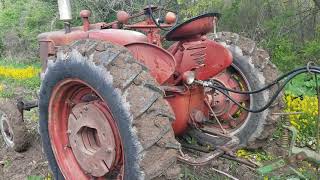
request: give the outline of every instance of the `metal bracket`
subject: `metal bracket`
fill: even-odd
[[[229,154],[231,150],[232,149],[236,148],[239,144],[239,140],[237,137],[233,136],[231,140],[224,145],[219,147],[215,150],[210,153],[208,153],[201,157],[197,158],[191,157],[187,155],[182,156],[178,156],[178,160],[182,162],[186,163],[190,165],[196,166],[200,166],[205,165],[215,158],[216,158],[223,155],[223,154],[227,153]]]
[[[24,110],[29,111],[32,109],[36,107],[38,107],[38,101],[32,101],[18,100],[17,105],[17,107],[22,114]]]

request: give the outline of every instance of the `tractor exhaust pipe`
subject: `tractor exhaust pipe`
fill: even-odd
[[[72,16],[71,5],[70,0],[58,0],[58,4],[60,17],[60,20],[64,21],[65,27],[65,29],[66,33],[70,33],[71,32],[70,23],[71,19],[72,21]]]

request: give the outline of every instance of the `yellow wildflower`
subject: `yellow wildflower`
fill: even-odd
[[[315,123],[317,118],[318,110],[318,101],[316,96],[303,96],[303,98],[293,96],[292,94],[287,94],[285,98],[284,99],[286,102],[286,108],[285,112],[302,112],[302,114],[297,114],[288,116],[291,124],[292,125],[297,128],[303,137],[310,137],[315,128]]]
[[[15,68],[3,66],[0,66],[0,77],[10,78],[18,80],[20,80],[32,78],[38,75],[40,71],[40,69],[35,68],[31,66],[24,68]]]
[[[269,161],[272,157],[262,152],[256,151],[248,151],[244,149],[239,149],[241,150],[237,150],[236,155],[236,156],[241,158],[254,160],[258,162],[260,162],[264,160],[269,159]]]

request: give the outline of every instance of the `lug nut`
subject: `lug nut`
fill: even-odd
[[[113,149],[109,148],[105,151],[108,153],[112,153],[112,150]]]

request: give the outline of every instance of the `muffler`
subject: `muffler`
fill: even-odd
[[[71,32],[70,23],[71,19],[72,21],[72,13],[70,0],[58,0],[58,4],[60,17],[60,20],[64,21],[65,27],[65,29],[66,33],[70,33]]]

